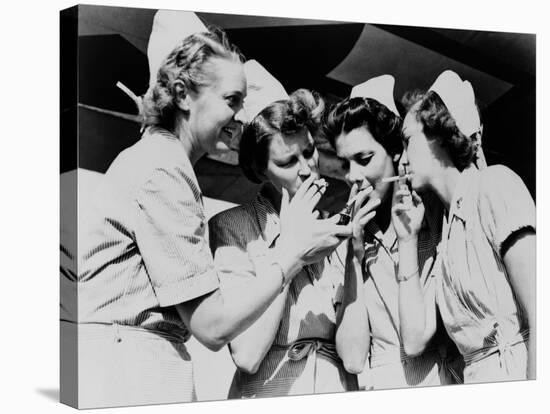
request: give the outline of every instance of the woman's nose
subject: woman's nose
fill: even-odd
[[[301,157],[299,160],[300,164],[299,165],[299,169],[298,174],[303,177],[308,177],[311,175],[312,169],[312,165],[310,165],[310,160],[304,159],[306,158]]]
[[[355,163],[351,162],[349,168],[349,169],[345,176],[346,180],[348,181],[351,186],[355,183],[359,185],[361,185],[364,179],[363,175],[360,172]]]
[[[241,108],[236,112],[234,116],[234,120],[237,122],[239,122],[243,125],[247,123],[248,119],[247,120],[247,115],[245,111],[243,106],[241,106]]]

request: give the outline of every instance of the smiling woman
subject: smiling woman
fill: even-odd
[[[160,11],[154,21],[162,28],[162,16],[176,14],[179,28],[198,31],[180,39],[159,65],[159,69],[140,105],[145,131],[137,143],[120,153],[104,175],[92,202],[94,211],[88,231],[82,234],[78,279],[79,308],[77,321],[63,321],[70,329],[79,328],[79,380],[78,407],[83,408],[190,401],[196,399],[192,361],[184,342],[192,335],[210,350],[218,350],[255,321],[296,274],[295,268],[302,264],[303,256],[288,249],[277,251],[278,268],[269,268],[262,279],[250,281],[246,289],[220,291],[218,272],[209,249],[203,197],[193,169],[194,163],[205,153],[227,149],[233,139],[238,139],[244,121],[243,100],[246,95],[246,80],[240,54],[228,41],[223,31],[213,29],[209,32],[193,13]]]
[[[184,116],[189,113],[186,123],[180,122],[176,124],[175,133],[183,133],[182,128],[189,128],[187,132],[201,150],[200,153],[213,153],[229,150],[232,140],[240,134],[244,121],[243,101],[246,93],[246,84],[242,64],[238,61],[233,61],[225,59],[216,58],[204,65],[205,79],[205,84],[199,87],[196,91],[181,82],[175,83],[175,92],[183,97],[179,103]]]
[[[176,136],[185,136],[184,143],[190,149],[190,158],[193,163],[205,153],[213,153],[229,149],[231,141],[239,135],[245,119],[243,108],[243,101],[246,94],[246,81],[242,64],[236,50],[230,53],[213,53],[218,47],[209,34],[194,34],[197,40],[184,43],[169,55],[159,71],[156,83],[148,91],[143,100],[143,119],[144,125],[158,126],[171,132]],[[204,46],[197,49],[196,41],[200,40],[203,36]],[[200,67],[190,59],[192,52],[195,62],[203,62]]]

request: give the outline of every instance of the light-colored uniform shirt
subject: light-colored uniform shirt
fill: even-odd
[[[78,321],[62,321],[63,340],[68,341],[78,335],[78,406],[82,408],[191,401],[196,399],[193,375],[193,365],[184,343],[190,334],[174,306],[212,292],[220,286],[209,247],[201,190],[181,141],[166,130],[150,126],[136,144],[120,153],[101,180],[93,200],[93,210],[90,214],[91,220],[85,227],[91,231],[79,234]]]
[[[502,256],[503,244],[513,232],[525,230],[535,231],[535,205],[526,187],[516,174],[505,166],[492,166],[482,170],[471,167],[462,172],[451,203],[448,218],[444,221],[442,251],[443,274],[437,289],[437,301],[446,329],[464,357],[466,365],[464,375],[465,383],[520,379],[526,379],[528,329],[521,314]]]
[[[114,323],[158,330],[184,337],[189,333],[172,305],[188,301],[212,291],[219,285],[207,239],[207,229],[201,194],[194,171],[180,140],[167,131],[159,128],[149,128],[137,143],[119,154],[105,175],[94,198],[94,223],[90,225],[91,231],[80,236],[79,244],[82,256],[78,275],[79,297],[78,323]]]
[[[304,267],[291,283],[279,327],[271,347],[254,375],[237,370],[229,393],[229,398],[279,396],[297,394],[346,391],[356,389],[356,377],[346,372],[335,351],[336,313],[337,305],[341,303],[343,295],[343,264],[337,255],[332,255],[332,259]],[[269,253],[280,233],[280,223],[278,214],[268,200],[260,192],[252,203],[236,207],[216,215],[209,223],[211,244],[220,277],[221,289],[235,289],[254,278],[270,265]]]
[[[365,300],[371,330],[370,365],[369,376],[372,389],[400,388],[414,386],[432,386],[460,382],[461,372],[452,369],[451,361],[454,355],[446,354],[451,343],[441,326],[427,348],[421,355],[410,357],[404,351],[400,334],[399,308],[398,303],[399,286],[397,281],[398,263],[398,246],[396,234],[391,223],[384,234],[375,222],[371,221],[366,225],[365,238],[364,282]],[[418,260],[421,283],[426,301],[433,301],[435,293],[435,280],[437,276],[437,247],[441,239],[441,227],[442,209],[433,195],[426,198],[425,202],[428,206],[419,236],[418,245]],[[360,384],[366,387],[370,384]]]

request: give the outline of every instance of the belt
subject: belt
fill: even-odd
[[[491,344],[464,355],[464,360],[466,365],[473,364],[493,355],[498,354],[501,368],[505,369],[508,374],[510,374],[509,363],[510,359],[513,358],[511,350],[514,346],[525,343],[529,340],[529,330],[524,330],[509,338],[507,338],[503,335],[498,323],[495,323],[493,332],[487,339]]]
[[[336,362],[342,361],[337,353],[335,344],[330,342],[319,339],[301,339],[303,340],[298,340],[288,346],[288,350],[287,355],[290,360],[297,361],[301,360],[309,355],[318,353]]]
[[[455,359],[450,359],[445,348],[443,347],[432,347],[425,350],[420,355],[407,355],[402,347],[399,349],[399,353],[398,350],[379,352],[370,355],[370,366],[373,368],[391,364],[401,364],[406,365],[416,361],[421,361],[430,359],[435,363],[439,364],[439,370],[444,373],[450,375],[456,383],[463,383],[462,374],[456,371],[453,365]]]
[[[435,348],[430,348],[425,350],[419,355],[407,355],[402,347],[398,350],[389,350],[381,352],[372,353],[370,357],[370,363],[371,367],[375,367],[384,365],[388,364],[399,363],[407,363],[421,357],[425,358],[430,355],[432,355],[435,357],[440,357],[440,352]]]
[[[336,350],[336,347],[334,343],[321,339],[313,338],[309,339],[300,339],[288,345],[282,345],[274,344],[272,348],[279,349],[287,349],[286,356],[290,361],[300,361],[306,358],[306,366],[304,369],[304,376],[311,378],[312,389],[312,393],[316,392],[315,386],[317,373],[317,354],[321,355],[341,365],[341,360]]]
[[[140,337],[148,337],[152,339],[159,339],[159,337],[170,342],[177,343],[184,343],[187,339],[180,335],[170,332],[128,325],[100,323],[76,323],[64,322],[68,324],[76,326],[79,338],[87,339],[102,338],[112,336],[114,340],[120,342],[123,336]]]

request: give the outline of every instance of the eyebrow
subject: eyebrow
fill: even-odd
[[[238,95],[242,98],[244,97],[244,95],[241,91],[235,90],[233,91],[227,92],[223,95],[225,96]]]
[[[301,153],[297,154],[293,151],[289,151],[282,155],[281,158],[275,160],[275,162],[279,163],[283,163],[285,164],[289,162],[293,159],[296,158],[305,151],[312,150],[316,149],[314,143],[309,143],[302,151]]]

